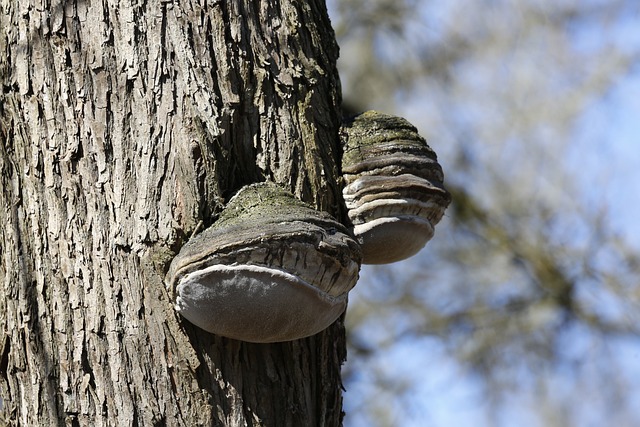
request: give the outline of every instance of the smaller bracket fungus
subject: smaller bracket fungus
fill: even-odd
[[[312,335],[326,328],[338,318],[346,308],[347,294],[357,282],[361,259],[361,248],[350,236],[348,230],[326,213],[317,211],[296,198],[290,193],[271,183],[259,183],[244,187],[229,201],[218,220],[209,228],[186,243],[172,262],[166,279],[167,285],[175,295],[176,309],[182,316],[200,328],[219,335],[250,342],[274,342],[294,340]]]
[[[439,222],[451,200],[450,195],[443,186],[443,174],[435,153],[412,125],[403,118],[381,114],[375,111],[369,111],[355,117],[342,127],[343,149],[342,168],[345,184],[343,195],[353,227],[353,233],[361,245],[363,253],[363,264],[379,264],[395,262],[413,256],[432,238],[435,225]]]

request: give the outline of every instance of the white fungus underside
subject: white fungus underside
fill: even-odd
[[[177,286],[176,310],[190,322],[203,329],[219,335],[251,342],[272,342],[293,340],[312,335],[326,328],[337,319],[346,307],[346,294],[336,298],[321,291],[295,275],[279,269],[255,265],[214,265],[188,274],[181,278]]]
[[[397,216],[379,218],[363,224],[355,225],[353,231],[363,250],[363,264],[378,264],[389,263],[405,259],[417,253],[433,237],[434,229],[430,221],[418,216]]]

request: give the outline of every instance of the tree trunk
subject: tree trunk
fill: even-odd
[[[305,201],[343,220],[344,210],[338,191],[339,82],[336,69],[337,48],[324,2],[283,0],[173,1],[0,0],[0,191],[1,197],[0,286],[5,297],[0,304],[0,379],[3,417],[10,425],[170,425],[287,426],[336,425],[342,424],[340,366],[345,357],[344,329],[340,320],[318,335],[296,341],[273,344],[251,344],[215,336],[196,328],[176,314],[163,277],[173,256],[193,233],[211,224],[229,197],[243,185],[270,179]]]

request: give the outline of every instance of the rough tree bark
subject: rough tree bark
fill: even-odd
[[[249,425],[284,426],[339,425],[342,420],[340,366],[345,357],[344,331],[340,321],[318,335],[298,341],[268,345],[250,344],[218,337],[195,328],[177,316],[162,280],[169,262],[192,233],[211,224],[229,196],[245,184],[267,180],[277,182],[317,208],[342,218],[345,212],[338,191],[339,82],[336,69],[337,47],[323,1],[182,0],[178,1],[0,0],[0,225],[0,292],[0,381],[4,420],[12,425]]]

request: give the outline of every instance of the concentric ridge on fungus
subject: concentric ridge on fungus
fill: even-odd
[[[236,339],[253,342],[272,342],[292,340],[312,335],[326,328],[340,316],[346,307],[347,294],[357,281],[361,258],[360,246],[350,237],[347,229],[326,213],[317,211],[297,199],[290,193],[271,183],[259,183],[244,187],[230,200],[218,220],[209,228],[186,243],[171,264],[167,277],[167,284],[175,294],[176,310],[192,323],[212,333]]]
[[[440,220],[450,202],[450,196],[443,186],[443,174],[435,153],[412,125],[403,118],[383,114],[373,111],[369,111],[355,117],[344,125],[342,130],[343,144],[342,170],[345,183],[343,195],[353,227],[353,233],[362,247],[363,263],[372,264],[390,263],[410,257],[422,248],[434,234],[434,227]]]

